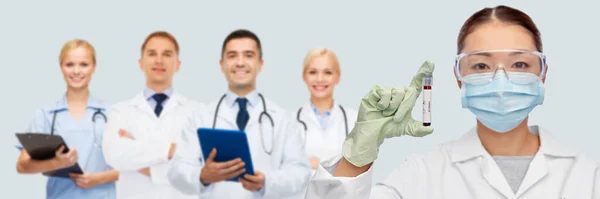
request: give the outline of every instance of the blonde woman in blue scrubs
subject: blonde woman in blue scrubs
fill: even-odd
[[[46,199],[62,198],[111,199],[115,198],[115,182],[118,178],[118,172],[109,167],[105,162],[102,151],[102,137],[106,120],[105,112],[109,107],[109,103],[92,97],[89,91],[89,84],[96,67],[95,51],[92,45],[83,40],[75,39],[64,44],[59,57],[60,67],[67,86],[66,94],[60,99],[37,110],[27,132],[50,133],[61,136],[71,150],[67,153],[59,153],[62,149],[57,150],[57,155],[54,159],[41,161],[32,160],[26,150],[22,150],[17,163],[17,171],[21,174],[27,174],[42,173],[72,166],[76,163],[84,170],[84,174],[71,174],[70,178],[49,177],[46,188]]]

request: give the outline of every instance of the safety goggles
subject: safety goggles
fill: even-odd
[[[469,84],[484,85],[492,81],[497,72],[500,68],[510,81],[517,84],[527,84],[533,81],[541,80],[546,70],[545,57],[541,52],[535,51],[508,49],[490,50],[478,51],[466,53],[462,53],[456,56],[455,65],[455,71],[459,80]]]

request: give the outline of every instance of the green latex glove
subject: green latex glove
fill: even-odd
[[[422,122],[417,120],[413,119],[411,113],[416,101],[422,90],[422,76],[426,73],[433,73],[435,66],[432,62],[426,61],[420,68],[412,80],[409,87],[399,88],[383,88],[376,86],[362,99],[357,120],[354,127],[344,142],[342,152],[347,161],[358,167],[361,167],[374,161],[377,157],[379,147],[385,138],[397,137],[405,135],[416,137],[422,137],[430,134],[434,131],[432,127],[423,126]]]

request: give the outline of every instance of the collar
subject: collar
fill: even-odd
[[[254,90],[245,97],[248,99],[248,106],[252,107],[256,107],[256,106],[259,102],[260,98],[259,93],[255,90]],[[235,106],[236,102],[236,99],[240,97],[239,96],[229,90],[228,90],[226,94],[225,100],[227,104],[231,107]]]
[[[148,100],[152,99],[152,96],[157,93],[149,87],[146,87],[143,92],[143,94],[146,100]],[[163,94],[167,95],[168,98],[167,99],[171,98],[173,93],[173,87],[170,87],[168,88],[162,92]]]
[[[326,116],[331,116],[331,114],[333,110],[336,106],[335,100],[332,107],[333,108],[331,108],[324,113],[322,115],[320,112],[313,103],[309,100],[309,106],[316,115],[319,116],[323,115]]]
[[[450,155],[451,159],[454,163],[471,159],[488,153],[482,145],[478,135],[476,131],[476,127],[474,127],[462,137],[455,141],[450,143]],[[541,153],[547,155],[558,157],[574,157],[578,155],[578,153],[560,144],[558,140],[548,131],[536,125],[529,127],[530,131],[535,134],[539,135],[540,143],[540,147],[537,153]]]
[[[50,105],[47,110],[50,112],[61,111],[68,110],[68,108],[67,97],[65,93],[62,98],[55,102],[55,103]],[[95,109],[99,110],[106,111],[106,105],[99,100],[90,95],[89,94],[87,104],[87,108]]]
[[[139,93],[135,95],[132,99],[129,100],[129,104],[131,105],[138,106],[143,106],[148,105],[149,108],[148,98],[146,98],[144,92],[139,92]],[[185,98],[181,96],[180,95],[179,93],[173,90],[168,99],[165,105],[166,107],[167,105],[166,104],[170,104],[172,100],[173,102],[174,103],[181,104],[185,104]]]

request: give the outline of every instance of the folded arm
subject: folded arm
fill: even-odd
[[[167,162],[171,145],[171,144],[152,136],[148,136],[148,139],[140,140],[131,139],[126,137],[121,137],[119,133],[126,125],[130,118],[125,118],[124,113],[115,106],[109,111],[108,117],[110,119],[106,125],[103,138],[103,151],[107,163],[116,170],[123,171],[135,171],[158,164]]]
[[[99,177],[100,176],[98,185],[99,184],[104,184],[113,182],[117,181],[119,177],[119,173],[118,171],[113,169],[114,170],[110,170],[98,173]]]

